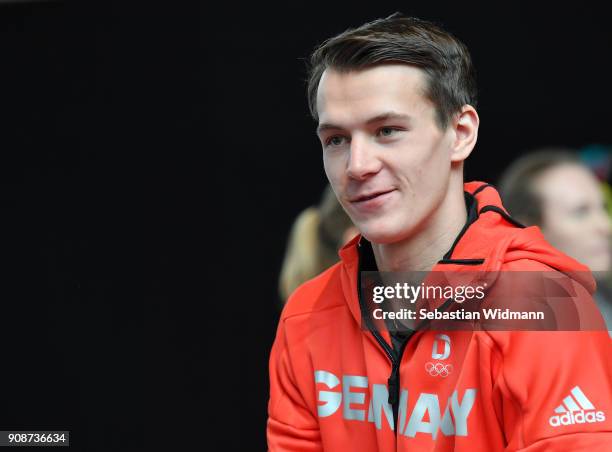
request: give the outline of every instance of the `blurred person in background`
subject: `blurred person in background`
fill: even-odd
[[[609,280],[611,265],[610,238],[612,226],[603,189],[595,174],[581,161],[576,153],[570,150],[550,148],[531,152],[517,159],[504,173],[500,179],[499,187],[504,204],[512,216],[527,226],[536,225],[540,227],[547,240],[558,249],[589,267],[597,281],[598,289],[594,296],[609,329],[612,330],[612,287]]]
[[[284,303],[295,289],[303,283],[319,274],[334,264],[339,261],[338,250],[358,233],[351,221],[339,203],[329,184],[325,189],[319,205],[308,207],[300,213],[294,222],[291,229],[279,279],[279,294]]]

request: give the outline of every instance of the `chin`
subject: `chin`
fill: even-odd
[[[386,224],[381,221],[377,224],[361,225],[359,228],[363,236],[369,241],[376,244],[389,244],[398,242],[404,240],[407,235],[405,230],[394,226],[395,225]]]

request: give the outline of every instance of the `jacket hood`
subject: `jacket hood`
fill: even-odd
[[[556,270],[566,274],[580,284],[591,294],[595,291],[595,282],[588,268],[575,260],[552,247],[545,239],[538,226],[525,227],[510,216],[503,206],[498,192],[492,185],[482,182],[470,182],[463,185],[467,196],[471,196],[475,201],[471,207],[466,224],[456,239],[452,247],[434,267],[431,271],[443,271],[496,272],[505,268],[512,268],[511,262],[528,260],[535,264],[519,270]],[[356,319],[360,322],[361,316],[358,294],[360,247],[370,245],[365,239],[358,235],[341,249],[339,253],[342,263],[342,285],[349,307]]]

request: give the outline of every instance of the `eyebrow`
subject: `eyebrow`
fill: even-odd
[[[409,120],[412,118],[408,115],[390,111],[378,115],[367,120],[365,124],[369,125],[373,123],[379,122],[391,119],[400,120]],[[344,128],[341,126],[329,123],[322,123],[317,126],[316,133],[319,134],[326,130],[333,129],[338,130],[338,129],[342,130]]]

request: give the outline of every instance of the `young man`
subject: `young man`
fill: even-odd
[[[467,49],[455,37],[428,22],[394,15],[346,32],[325,42],[313,55],[308,97],[322,146],[325,170],[336,196],[361,234],[340,251],[341,262],[297,289],[283,311],[270,360],[270,388],[268,442],[270,451],[375,451],[574,450],[587,447],[594,451],[609,450],[612,438],[610,341],[605,331],[413,331],[402,335],[378,330],[368,320],[360,283],[361,271],[462,271],[491,272],[528,270],[575,273],[587,269],[549,246],[537,228],[523,228],[507,215],[494,188],[484,183],[463,183],[463,162],[475,146],[479,123],[473,67]],[[584,295],[594,290],[593,279],[577,275],[574,289]]]

